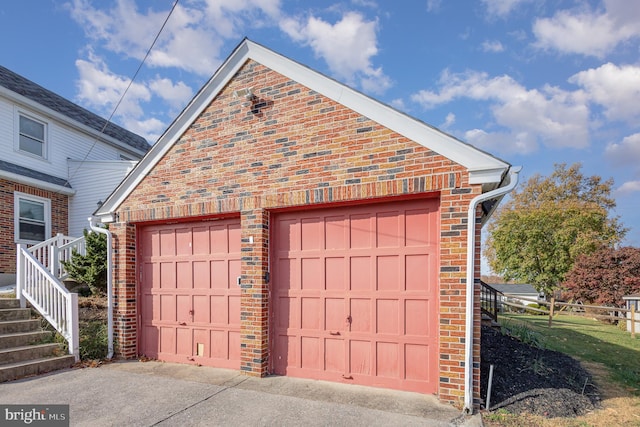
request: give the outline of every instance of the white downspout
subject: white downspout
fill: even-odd
[[[518,175],[522,168],[521,166],[515,166],[510,168],[509,173],[509,183],[505,186],[477,196],[471,201],[468,209],[467,240],[466,290],[466,315],[465,322],[466,326],[465,337],[465,372],[464,405],[463,412],[467,414],[473,413],[473,329],[475,270],[476,216],[476,211],[477,207],[481,202],[505,195],[513,190],[516,186],[518,182]]]
[[[91,230],[98,233],[105,234],[107,238],[107,288],[108,310],[108,353],[107,358],[112,359],[114,354],[113,335],[113,322],[112,291],[112,257],[113,253],[112,246],[112,234],[108,229],[98,226],[97,226],[95,217],[88,218]]]

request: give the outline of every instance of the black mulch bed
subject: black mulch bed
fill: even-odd
[[[589,373],[583,368],[578,361],[562,353],[533,347],[489,327],[483,326],[481,344],[481,395],[486,405],[490,364],[494,365],[490,406],[491,411],[501,408],[513,414],[528,413],[548,417],[575,417],[593,410],[600,406],[600,396]]]

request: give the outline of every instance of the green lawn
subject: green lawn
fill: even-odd
[[[524,322],[531,330],[540,334],[542,347],[562,352],[580,360],[604,364],[608,368],[612,380],[628,387],[636,395],[640,396],[640,333],[636,334],[636,339],[631,338],[631,334],[620,329],[616,326],[607,324],[583,317],[564,315],[555,315],[551,329],[548,325],[548,316],[541,316],[506,313],[500,317],[506,320],[506,325],[510,322],[517,324]]]

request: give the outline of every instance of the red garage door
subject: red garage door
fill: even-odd
[[[439,214],[437,200],[420,200],[279,214],[274,217],[273,286],[273,368],[276,374],[353,383],[427,393],[437,392],[438,374],[437,318]]]
[[[145,226],[139,230],[138,247],[140,259],[139,270],[141,282],[139,289],[139,306],[141,315],[140,354],[161,360],[186,363],[192,362],[210,366],[239,369],[240,365],[240,289],[237,285],[237,278],[240,274],[240,219],[226,219],[213,221],[178,224]]]

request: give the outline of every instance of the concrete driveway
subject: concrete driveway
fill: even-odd
[[[71,425],[76,426],[287,426],[461,426],[482,426],[481,416],[462,417],[460,411],[448,405],[443,405],[433,396],[325,382],[282,377],[255,378],[242,375],[235,371],[159,362],[136,362],[110,363],[98,368],[71,369],[31,378],[0,384],[0,404],[69,404]]]

